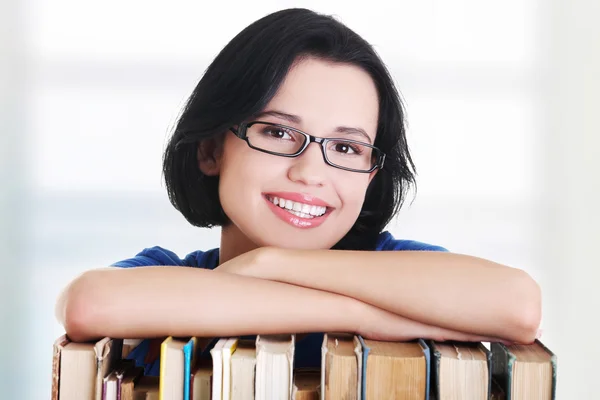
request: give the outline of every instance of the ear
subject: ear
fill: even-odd
[[[220,173],[220,169],[222,150],[222,144],[215,138],[208,138],[199,143],[198,142],[197,153],[198,166],[202,173],[208,176],[216,176]]]
[[[376,168],[375,170],[370,173],[369,174],[369,185],[379,170],[379,168]]]

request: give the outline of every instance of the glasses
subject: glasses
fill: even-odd
[[[325,163],[333,167],[353,172],[368,173],[378,168],[383,168],[385,154],[376,147],[369,144],[358,141],[335,138],[318,138],[294,128],[283,125],[258,121],[253,121],[240,124],[238,129],[230,128],[235,135],[246,142],[253,149],[273,155],[285,157],[297,157],[303,153],[311,142],[320,144]]]

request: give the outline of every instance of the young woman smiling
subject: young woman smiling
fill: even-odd
[[[335,331],[355,332],[369,338],[387,340],[422,338],[469,340],[498,340],[528,343],[535,339],[541,313],[540,287],[524,271],[476,257],[451,253],[442,247],[395,238],[384,229],[398,211],[410,186],[416,182],[405,135],[403,107],[388,71],[369,43],[335,19],[303,9],[288,9],[268,15],[245,28],[216,57],[189,98],[164,154],[164,177],[171,202],[191,224],[200,227],[221,227],[220,248],[195,250],[182,259],[169,250],[156,246],[145,249],[132,258],[115,263],[110,267],[88,271],[70,283],[57,302],[57,314],[71,340],[82,341],[106,336],[126,338],[158,338],[166,336],[224,336],[278,333],[310,333],[297,342],[297,366],[318,366],[320,362],[320,332]],[[151,341],[144,341],[131,355],[151,374],[158,374],[158,360],[153,358]]]

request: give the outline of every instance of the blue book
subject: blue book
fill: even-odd
[[[192,368],[195,363],[195,357],[197,342],[197,337],[193,337],[183,346],[184,360],[184,400],[190,400],[190,385]]]
[[[421,391],[423,400],[429,400],[430,362],[430,350],[428,345],[422,339],[406,342],[386,342],[367,340],[359,336],[359,340],[362,347],[363,362],[362,363],[362,381],[361,385],[362,393],[361,400],[373,400],[384,395],[376,393],[377,390],[383,388],[393,391],[403,385],[409,380],[414,387],[416,391]],[[377,358],[382,359],[386,358],[399,360],[409,358],[417,359],[417,363],[421,365],[422,369],[418,375],[411,376],[407,375],[401,376],[402,371],[384,382],[369,382],[369,375],[370,370],[375,380],[379,376],[384,377],[388,375],[384,370],[383,363],[370,363],[369,361],[378,361]],[[387,397],[391,394],[393,399],[393,393],[388,392]],[[391,370],[393,365],[388,364]]]

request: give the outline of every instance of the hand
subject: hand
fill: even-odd
[[[416,339],[432,339],[440,342],[450,340],[469,342],[501,342],[506,344],[510,344],[502,339],[455,331],[444,328],[429,325],[406,318],[373,306],[363,303],[359,304],[357,319],[360,323],[356,332],[367,339],[386,341],[404,341]]]

